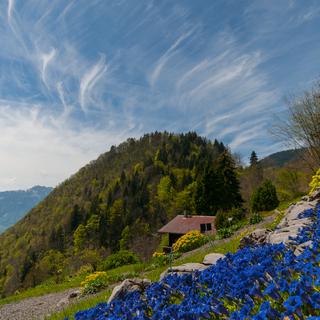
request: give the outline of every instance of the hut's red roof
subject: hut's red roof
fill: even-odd
[[[200,225],[203,224],[208,224],[208,223],[212,224],[212,228],[214,231],[214,227],[213,223],[215,218],[214,216],[200,216],[198,215],[185,217],[184,215],[177,215],[176,217],[164,226],[157,232],[162,233],[167,233],[184,234],[192,230],[200,230]]]

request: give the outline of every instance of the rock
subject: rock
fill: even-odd
[[[306,225],[302,224],[292,224],[287,227],[279,229],[277,229],[272,233],[274,234],[285,233],[289,233],[291,237],[294,237],[298,235],[300,229],[301,229]]]
[[[269,234],[267,239],[266,242],[272,244],[278,244],[280,243],[289,244],[292,242],[289,238],[289,237],[296,236],[296,235],[297,234],[293,235],[289,232],[280,232],[278,233],[273,233]]]
[[[152,283],[149,279],[142,279],[134,278],[132,279],[126,279],[119,285],[115,287],[114,288],[108,301],[108,303],[109,303],[116,299],[121,298],[130,293],[138,290],[142,292]]]
[[[68,299],[73,299],[80,296],[81,292],[80,290],[76,290],[72,292],[71,292],[68,297]]]
[[[168,274],[173,273],[180,274],[193,273],[193,272],[198,270],[200,271],[205,269],[209,267],[209,265],[205,265],[201,263],[186,263],[184,264],[179,266],[175,266],[171,268],[171,271],[170,268],[169,268],[160,275],[160,281],[168,275]]]
[[[294,252],[295,255],[298,256],[303,253],[304,249],[306,249],[306,248],[311,246],[312,245],[312,241],[310,240],[297,246]]]
[[[270,232],[269,230],[265,229],[257,229],[253,231],[253,232],[246,236],[241,239],[240,242],[239,248],[243,248],[247,246],[251,246],[260,245],[266,243],[267,238]]]
[[[204,258],[202,264],[207,265],[212,265],[216,264],[219,259],[224,259],[225,255],[218,253],[210,253],[212,254],[207,254]]]
[[[310,202],[301,201],[292,206],[290,206],[286,212],[285,217],[287,221],[295,220],[299,219],[299,215],[304,211],[311,208],[313,209],[315,207],[316,203]]]
[[[310,201],[310,197],[308,196],[303,196],[301,199],[301,201],[308,201],[306,202]]]

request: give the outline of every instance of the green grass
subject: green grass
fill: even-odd
[[[80,286],[80,284],[84,279],[86,275],[80,275],[82,276],[71,277],[64,281],[60,283],[56,283],[53,281],[48,281],[44,283],[33,288],[30,288],[24,291],[18,293],[14,295],[1,299],[0,300],[0,305],[7,304],[7,303],[16,302],[28,298],[40,296],[51,293],[63,291],[71,288],[75,288]]]
[[[109,290],[103,291],[93,296],[80,301],[77,303],[72,304],[67,307],[62,311],[58,313],[54,314],[47,318],[45,319],[48,320],[62,320],[66,318],[67,316],[70,320],[74,318],[74,314],[79,311],[88,309],[95,306],[99,303],[107,301],[111,293],[111,292],[110,288]]]
[[[40,296],[51,293],[63,291],[72,288],[80,287],[81,282],[82,282],[88,274],[83,274],[75,277],[71,277],[60,283],[56,283],[52,280],[44,283],[33,288],[28,289],[11,296],[1,299],[0,300],[0,305],[1,305],[13,302],[17,302],[24,299],[34,297]],[[127,277],[132,277],[136,276],[145,269],[145,264],[136,264],[132,265],[128,265],[106,271],[110,279],[110,284],[121,281]]]

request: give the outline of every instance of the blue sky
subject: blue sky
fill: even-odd
[[[249,1],[185,0],[176,1],[110,0],[39,1],[9,0],[0,3],[0,128],[0,190],[23,188],[38,184],[54,186],[111,146],[131,137],[138,137],[144,133],[157,130],[180,132],[193,130],[212,139],[218,138],[246,159],[253,148],[261,157],[285,147],[273,140],[268,131],[275,116],[284,117],[286,108],[284,97],[290,94],[298,94],[309,88],[319,76],[320,48],[320,1],[270,0]]]

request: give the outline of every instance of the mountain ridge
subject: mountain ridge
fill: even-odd
[[[5,230],[13,225],[26,214],[45,197],[46,197],[54,188],[37,185],[25,190],[18,190],[0,191],[0,233],[4,232]]]

